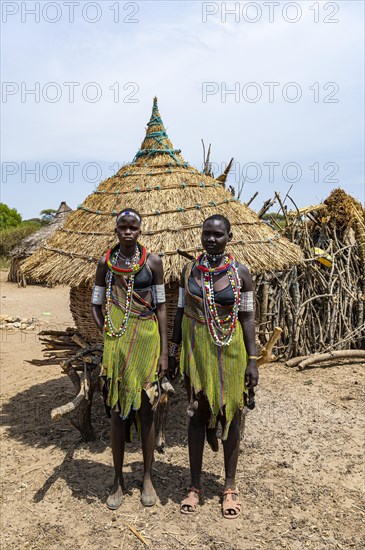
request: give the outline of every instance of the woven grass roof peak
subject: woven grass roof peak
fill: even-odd
[[[80,284],[91,284],[95,276],[96,263],[109,247],[116,242],[114,230],[116,216],[121,209],[128,207],[137,209],[142,215],[142,243],[151,251],[163,257],[166,283],[177,282],[187,256],[196,257],[201,249],[201,227],[204,220],[212,214],[219,213],[229,218],[232,224],[233,240],[229,244],[229,251],[233,252],[236,258],[257,273],[274,270],[280,270],[302,261],[301,249],[278,234],[258,218],[257,214],[239,201],[222,185],[211,177],[202,173],[185,162],[179,150],[175,149],[168,137],[160,115],[156,97],[153,103],[152,114],[147,126],[146,135],[139,150],[131,163],[125,165],[113,176],[101,182],[96,191],[89,195],[76,211],[70,214],[64,226],[56,231],[52,239],[27,261],[23,268],[24,272],[39,280],[76,286]]]
[[[148,166],[151,161],[154,166],[179,166],[188,167],[188,163],[185,162],[181,155],[181,150],[174,148],[172,143],[168,136],[159,111],[157,97],[154,97],[151,116],[147,126],[146,134],[140,148],[133,159],[132,165],[143,166]]]

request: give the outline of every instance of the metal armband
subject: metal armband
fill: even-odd
[[[245,292],[241,292],[240,296],[240,300],[239,311],[244,312],[249,312],[253,311],[253,291],[247,291]]]
[[[177,307],[180,308],[184,308],[185,306],[185,290],[183,287],[179,287],[179,291],[178,302]]]
[[[92,290],[92,294],[91,303],[94,305],[102,305],[104,301],[106,293],[106,287],[99,286],[95,284]]]
[[[161,304],[166,302],[165,289],[165,288],[164,284],[161,284],[157,285],[153,285],[153,293],[156,305],[157,304]]]

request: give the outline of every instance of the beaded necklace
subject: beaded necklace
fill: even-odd
[[[132,266],[126,269],[120,268],[116,265],[121,255],[120,254],[119,244],[115,245],[112,249],[108,250],[106,257],[107,264],[109,268],[107,275],[106,304],[106,311],[104,329],[108,336],[117,337],[121,337],[126,331],[132,306],[135,275],[143,268],[146,262],[147,252],[145,248],[137,243],[137,248],[136,252],[131,259]],[[114,276],[123,276],[127,278],[127,285],[125,309],[124,316],[119,328],[115,327],[111,317],[111,306],[114,301],[112,291],[112,284]]]
[[[136,255],[138,252],[138,261],[131,266],[133,267],[121,268],[116,265],[119,258],[120,252],[119,244],[117,243],[114,247],[108,250],[106,254],[106,261],[109,268],[114,274],[119,275],[137,274],[144,266],[146,262],[147,255],[147,251],[145,247],[137,243],[137,248]],[[132,258],[132,262],[135,258],[135,254]],[[113,261],[110,259],[113,258]]]
[[[119,250],[117,258],[117,264],[119,260],[119,259],[123,260],[127,268],[132,264],[132,265],[137,264],[140,258],[140,253],[138,248],[136,245],[136,249],[134,254],[130,257],[123,255],[120,250]]]
[[[230,345],[237,323],[238,315],[238,310],[240,302],[240,288],[238,272],[231,255],[226,255],[224,259],[224,265],[217,267],[211,267],[207,255],[203,254],[197,260],[197,267],[201,274],[201,278],[203,297],[205,315],[210,335],[214,344],[221,347]],[[214,295],[214,274],[227,273],[228,279],[234,294],[234,303],[230,312],[226,317],[220,318]],[[229,324],[227,328],[223,326]]]

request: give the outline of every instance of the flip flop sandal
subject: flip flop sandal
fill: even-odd
[[[188,496],[182,501],[180,505],[180,509],[181,513],[188,515],[196,512],[202,493],[201,488],[200,490],[194,487],[190,487],[188,490]]]
[[[241,511],[241,504],[239,501],[239,492],[237,489],[235,490],[228,489],[223,492],[222,509],[223,517],[227,519],[236,519],[240,515]]]

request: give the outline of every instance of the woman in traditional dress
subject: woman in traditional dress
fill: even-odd
[[[169,365],[172,378],[176,373],[176,357],[179,345],[182,341],[180,369],[185,378],[189,402],[188,413],[190,417],[188,434],[191,482],[187,497],[181,502],[181,512],[187,514],[196,512],[202,492],[201,478],[203,451],[206,436],[213,450],[218,451],[216,432],[217,421],[221,421],[225,471],[225,483],[222,502],[222,515],[228,519],[238,518],[241,508],[235,477],[239,453],[241,412],[247,402],[247,394],[253,395],[253,389],[258,383],[257,354],[255,340],[252,281],[248,268],[235,261],[233,257],[225,252],[226,245],[232,238],[230,222],[223,216],[216,214],[206,219],[203,224],[201,240],[205,253],[184,267],[180,281],[178,306],[169,353]]]
[[[129,208],[121,211],[116,219],[116,232],[119,242],[102,257],[98,264],[92,296],[92,308],[94,320],[104,337],[104,347],[102,367],[102,376],[105,382],[104,391],[107,409],[111,415],[111,434],[112,450],[115,473],[114,484],[107,501],[107,506],[111,509],[116,509],[121,505],[124,488],[122,469],[123,465],[125,442],[129,440],[129,430],[134,420],[140,429],[144,464],[143,486],[141,500],[144,505],[151,506],[155,504],[157,497],[152,481],[152,466],[155,443],[155,434],[154,411],[159,399],[159,390],[158,379],[165,375],[167,368],[167,323],[162,261],[158,256],[148,252],[138,241],[141,234],[141,216],[136,210]],[[102,310],[105,302],[105,318]]]

